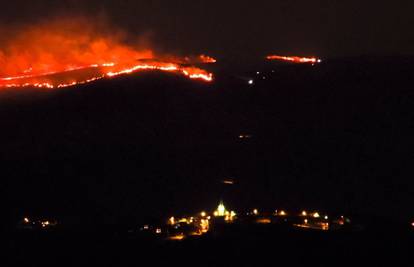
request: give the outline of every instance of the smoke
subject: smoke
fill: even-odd
[[[164,53],[155,53],[146,35],[142,35],[137,38],[133,38],[125,32],[113,27],[100,17],[96,18],[82,17],[60,17],[18,28],[14,30],[0,28],[0,32],[8,31],[0,41],[2,45],[0,49],[0,88],[28,87],[49,88],[63,88],[96,81],[105,78],[118,76],[145,70],[165,71],[178,73],[192,79],[200,79],[206,81],[212,81],[212,74],[202,69],[191,67],[190,64],[215,63],[215,59],[204,55],[198,56],[181,57]]]
[[[144,37],[132,38],[126,33],[121,30],[112,28],[103,18],[70,17],[72,18],[56,18],[38,23],[22,26],[16,29],[0,29],[3,37],[0,41],[0,77],[7,77],[28,74],[37,75],[47,73],[63,71],[79,68],[93,64],[104,64],[110,62],[120,63],[133,60],[154,59],[154,53],[150,48],[148,39]]]

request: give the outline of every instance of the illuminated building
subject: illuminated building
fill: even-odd
[[[173,217],[171,217],[168,222],[170,225],[174,225],[175,223],[175,218]]]
[[[224,219],[226,222],[230,222],[234,221],[235,217],[236,217],[236,213],[234,211],[230,211],[226,210],[226,209],[223,203],[221,201],[216,211],[213,213],[215,217],[224,217]]]
[[[289,213],[284,210],[277,210],[271,215],[264,212],[260,212],[256,208],[246,213],[247,217],[243,216],[238,217],[235,211],[228,211],[221,200],[219,204],[213,213],[215,218],[210,217],[208,212],[204,211],[195,214],[194,217],[171,217],[166,221],[166,227],[161,226],[151,227],[145,225],[143,229],[150,229],[154,235],[169,240],[181,240],[191,236],[201,236],[211,231],[219,233],[231,226],[226,226],[234,223],[238,225],[253,224],[270,224],[281,225],[290,227],[323,231],[336,230],[342,228],[345,224],[349,224],[351,221],[343,216],[329,220],[330,217],[317,211],[309,212],[305,210],[298,213]],[[49,221],[39,221],[42,227],[46,227],[53,224]],[[23,219],[24,222],[29,221],[28,217]],[[281,216],[277,219],[273,216]],[[410,225],[414,227],[414,221]]]
[[[234,221],[236,217],[236,213],[233,211],[230,212],[226,211],[225,221],[230,222]]]
[[[209,220],[207,219],[201,219],[200,223],[201,231],[204,233],[208,232],[209,228]]]
[[[226,214],[226,209],[223,203],[221,201],[217,209],[214,213],[215,216],[218,217],[224,217]]]

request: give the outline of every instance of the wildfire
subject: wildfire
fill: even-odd
[[[144,71],[158,71],[175,73],[191,79],[195,79],[209,82],[213,81],[213,75],[207,71],[190,65],[194,63],[212,63],[217,61],[213,58],[203,55],[196,57],[184,58],[159,55],[141,43],[137,45],[132,45],[124,39],[124,34],[116,30],[111,29],[106,25],[98,25],[85,18],[59,19],[55,21],[34,25],[12,34],[5,44],[0,44],[0,88],[25,87],[52,88],[63,88],[92,82],[102,79]]]
[[[199,56],[200,59],[202,63],[216,63],[217,61],[216,59],[209,56],[207,56],[203,54]]]
[[[277,60],[286,61],[294,63],[308,63],[312,64],[321,63],[322,61],[322,60],[315,57],[307,57],[289,56],[283,56],[275,55],[271,55],[266,57],[269,60]]]
[[[180,74],[191,79],[195,79],[202,80],[206,82],[211,82],[213,79],[213,75],[202,69],[194,67],[184,67],[178,64],[170,63],[160,63],[155,63],[122,64],[106,63],[100,65],[96,64],[90,66],[80,67],[75,69],[71,69],[60,72],[55,72],[36,75],[27,75],[11,77],[0,78],[0,87],[12,88],[17,87],[28,87],[47,88],[51,89],[56,88],[64,88],[92,82],[105,78],[109,78],[133,73],[141,71],[156,71],[171,72]],[[76,78],[83,69],[90,76],[86,78]],[[55,77],[63,75],[65,77]]]

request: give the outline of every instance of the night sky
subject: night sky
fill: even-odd
[[[311,1],[299,0],[249,1],[176,1],[155,0],[149,1],[127,0],[123,1],[103,0],[88,0],[84,1],[68,0],[57,1],[49,0],[39,0],[33,1],[17,0],[15,1],[2,1],[0,11],[0,24],[3,28],[46,20],[52,16],[86,15],[91,17],[104,16],[113,24],[137,36],[143,34],[150,37],[153,42],[170,52],[193,53],[207,53],[220,57],[237,57],[241,55],[248,55],[252,57],[262,56],[270,53],[312,55],[324,57],[339,57],[344,56],[410,54],[414,53],[414,37],[412,33],[414,1],[359,1],[317,0]]]

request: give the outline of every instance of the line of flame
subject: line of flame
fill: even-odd
[[[272,55],[265,57],[269,60],[279,60],[292,62],[297,63],[313,63],[313,64],[322,62],[321,61],[321,60],[315,57],[307,57],[289,56],[283,56],[275,55]]]
[[[136,65],[132,67],[118,71],[109,71],[99,76],[94,77],[90,79],[80,81],[76,81],[71,83],[63,83],[56,85],[47,82],[41,83],[25,83],[21,84],[17,83],[13,83],[2,85],[0,83],[0,87],[13,88],[22,87],[50,88],[49,89],[69,87],[93,82],[107,77],[109,78],[122,75],[129,74],[139,71],[144,70],[155,70],[169,72],[175,72],[180,73],[187,77],[191,79],[197,79],[209,82],[213,81],[213,73],[203,73],[202,74],[203,70],[197,70],[201,73],[192,73],[186,69],[189,68],[182,67],[176,64],[158,63],[160,64],[144,64]],[[51,72],[35,75],[25,75],[12,77],[0,78],[0,81],[10,81],[34,78],[57,74],[90,68],[111,67],[117,66],[115,63],[106,63],[102,64],[94,64],[82,67],[71,68],[60,72]]]

